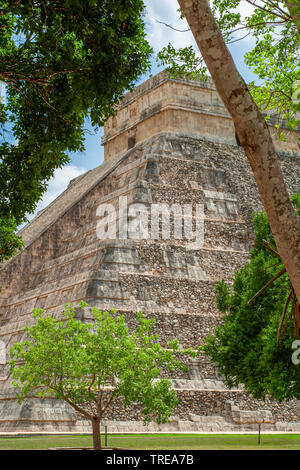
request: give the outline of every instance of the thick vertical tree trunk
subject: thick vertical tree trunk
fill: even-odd
[[[93,446],[94,450],[101,450],[101,445],[100,426],[100,422],[101,422],[100,418],[94,418],[94,417],[91,419],[92,423],[93,441]]]
[[[285,0],[285,3],[294,22],[295,23],[299,33],[300,35],[300,4],[299,0]]]
[[[262,202],[267,214],[272,232],[280,255],[283,261],[299,302],[300,302],[300,227],[286,187],[270,133],[264,118],[252,98],[247,86],[237,70],[208,4],[207,0],[178,0],[217,89],[220,96],[232,117],[238,136],[252,169]]]

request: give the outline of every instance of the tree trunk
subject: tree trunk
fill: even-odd
[[[300,302],[300,227],[285,184],[273,142],[267,125],[261,113],[252,98],[248,88],[235,66],[234,62],[215,21],[207,0],[178,0],[217,89],[220,96],[233,119],[239,139],[251,166],[262,202],[267,214],[272,232],[280,255],[283,261],[299,302]]]
[[[91,419],[92,423],[93,441],[93,446],[94,450],[101,450],[101,445],[100,426],[101,421],[98,417],[96,418],[94,417]]]
[[[291,16],[291,17],[295,24],[298,30],[298,31],[300,35],[300,7],[299,0],[285,0],[285,3],[288,10]]]

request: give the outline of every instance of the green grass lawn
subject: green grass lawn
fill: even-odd
[[[300,450],[300,434],[289,434],[267,435],[262,434],[261,439],[261,445],[258,445],[258,439],[257,435],[218,435],[168,434],[149,434],[129,435],[108,435],[108,446],[126,449],[145,450],[187,450],[191,449],[196,450]],[[0,450],[31,450],[46,449],[56,447],[89,447],[93,444],[91,436],[71,436],[44,436],[22,437],[14,437],[0,438]],[[101,443],[104,447],[104,436]]]

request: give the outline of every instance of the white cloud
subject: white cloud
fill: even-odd
[[[6,87],[4,82],[0,80],[0,104],[6,104]]]
[[[55,170],[54,175],[49,182],[47,190],[42,198],[39,202],[36,209],[35,213],[28,216],[28,219],[31,220],[36,216],[38,212],[42,210],[46,207],[55,199],[67,188],[70,181],[75,178],[86,172],[87,170],[83,168],[78,167],[74,165],[68,165],[66,166]]]
[[[250,4],[245,0],[242,0],[240,4],[238,9],[241,13],[241,19],[243,20],[248,16],[254,12],[255,8],[255,7]]]
[[[179,5],[177,1],[171,0],[145,0],[146,12],[145,20],[147,29],[147,35],[149,42],[156,53],[171,42],[175,48],[180,48],[193,45],[197,51],[197,47],[193,36],[191,32],[178,32],[157,22],[160,21],[180,30],[185,30],[190,29],[185,19],[181,21],[178,11]],[[256,9],[245,0],[241,0],[240,4],[237,10],[241,13],[241,19],[242,21]],[[246,35],[244,30],[240,30],[234,34],[234,38],[240,38]],[[253,38],[250,34],[245,40],[245,42],[253,42]]]
[[[145,20],[147,27],[147,34],[149,42],[156,53],[170,42],[174,45],[175,48],[184,47],[191,45],[195,45],[195,41],[191,32],[178,32],[157,22],[157,20],[171,25],[175,28],[182,30],[189,29],[186,20],[180,20],[178,11],[179,5],[177,1],[171,0],[145,0],[146,10],[146,15]]]

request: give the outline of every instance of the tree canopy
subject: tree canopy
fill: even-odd
[[[263,398],[267,395],[280,401],[295,398],[300,399],[300,366],[292,361],[293,345],[296,340],[294,319],[291,313],[291,304],[285,315],[283,314],[291,286],[290,281],[286,273],[281,276],[267,287],[259,296],[254,296],[283,268],[277,257],[267,246],[268,243],[276,250],[274,241],[265,212],[261,212],[254,215],[253,219],[255,232],[255,245],[250,254],[250,262],[240,270],[236,272],[232,288],[222,280],[216,287],[218,307],[221,312],[228,313],[224,318],[224,323],[215,330],[214,334],[207,337],[203,350],[217,366],[229,387],[243,384],[246,390],[257,398]],[[294,201],[300,216],[300,196],[294,196]],[[280,334],[278,342],[278,331],[280,327]],[[253,301],[248,303],[254,297]]]
[[[25,328],[26,339],[14,345],[10,351],[11,358],[10,367],[14,384],[20,401],[33,394],[42,398],[48,397],[64,401],[92,422],[94,443],[94,448],[101,448],[100,431],[100,423],[107,410],[116,399],[122,397],[125,406],[139,403],[145,424],[151,419],[156,419],[158,423],[167,421],[173,409],[178,403],[176,392],[172,389],[170,380],[161,378],[163,371],[188,370],[180,360],[180,356],[187,354],[195,357],[199,351],[188,349],[180,349],[177,340],[170,341],[167,349],[161,346],[157,335],[152,332],[156,321],[147,319],[141,312],[137,313],[137,327],[130,332],[124,315],[116,315],[116,311],[102,312],[96,308],[91,309],[91,319],[88,324],[75,317],[75,309],[67,303],[60,319],[43,315],[43,310],[34,310],[35,325]],[[81,302],[79,308],[89,307],[86,303]]]
[[[14,234],[13,228],[26,221],[26,213],[33,212],[55,170],[68,162],[68,152],[84,150],[84,122],[89,117],[94,128],[100,125],[113,113],[113,108],[126,90],[130,90],[138,77],[148,69],[151,50],[145,38],[143,15],[144,4],[142,0],[86,0],[28,1],[2,0],[0,4],[0,82],[5,85],[0,105],[0,261],[11,256],[20,245],[20,241]],[[9,230],[12,236],[8,241]]]

